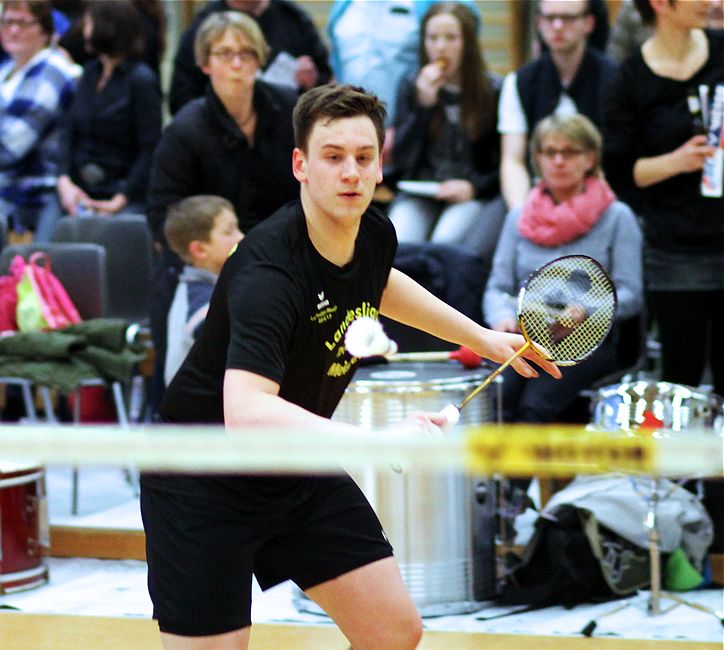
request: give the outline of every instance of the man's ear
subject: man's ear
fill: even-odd
[[[585,30],[587,35],[590,36],[593,32],[595,28],[596,20],[593,15],[589,13],[584,17],[585,23]]]
[[[295,178],[301,183],[307,183],[306,162],[305,155],[301,149],[296,146],[293,151],[292,167]]]
[[[384,155],[382,151],[380,151],[379,156],[379,168],[377,177],[376,182],[378,184],[382,183],[383,179],[383,163]]]

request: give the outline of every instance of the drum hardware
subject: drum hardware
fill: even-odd
[[[715,394],[693,387],[663,382],[640,380],[601,388],[594,400],[591,427],[600,430],[650,430],[658,436],[666,436],[666,431],[684,431],[689,428],[710,429],[713,435],[724,435],[724,400]],[[646,498],[647,510],[644,525],[647,531],[650,566],[650,590],[646,605],[647,614],[654,616],[667,612],[680,604],[704,611],[714,616],[724,625],[724,614],[699,605],[662,589],[660,537],[658,525],[658,511],[660,503],[666,499],[668,493],[662,494],[660,477],[652,476],[649,480],[649,492]],[[591,636],[598,622],[592,619],[580,632],[585,636]],[[628,602],[604,613],[597,618],[609,615],[632,604]],[[660,602],[665,599],[673,601],[674,605],[664,610]]]

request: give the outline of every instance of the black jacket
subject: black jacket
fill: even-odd
[[[280,52],[284,51],[295,57],[307,55],[313,59],[319,73],[319,85],[331,80],[332,72],[328,60],[328,53],[312,21],[302,8],[287,0],[271,0],[270,4],[261,16],[256,19],[270,48],[268,63],[272,62]],[[194,42],[197,30],[204,19],[212,13],[229,10],[225,0],[212,0],[195,17],[192,23],[182,36],[174,61],[174,68],[169,96],[169,104],[172,114],[177,113],[184,104],[195,98],[202,96],[207,83],[207,77],[195,63]]]
[[[396,105],[394,150],[391,176],[393,180],[408,179],[417,179],[420,168],[424,163],[426,148],[429,144],[430,125],[436,110],[436,106],[427,108],[420,105],[417,100],[416,76],[410,76],[402,81],[398,90]],[[475,188],[476,197],[480,199],[492,199],[500,193],[499,181],[500,139],[496,126],[499,89],[499,79],[491,74],[494,94],[495,113],[487,130],[483,130],[479,136],[472,144],[473,163],[475,171],[469,180]]]
[[[249,148],[247,140],[210,86],[203,97],[188,104],[166,128],[154,156],[148,195],[147,214],[150,226],[157,240],[163,242],[163,227],[167,207],[176,201],[195,194],[213,194],[228,199],[235,208],[241,229],[245,232],[290,200],[298,197],[299,185],[292,173],[291,160],[294,145],[292,113],[297,97],[293,91],[257,80],[254,89],[254,105],[258,116],[254,148]]]
[[[538,122],[553,113],[564,90],[558,71],[551,57],[550,53],[546,52],[517,71],[517,89],[527,121],[530,136]],[[567,92],[575,103],[579,113],[585,115],[600,128],[602,123],[602,111],[606,88],[617,71],[618,65],[591,47],[587,47],[579,69]]]

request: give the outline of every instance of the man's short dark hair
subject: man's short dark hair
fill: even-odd
[[[643,23],[647,25],[653,25],[656,21],[656,14],[651,5],[650,0],[632,0],[641,17]],[[670,6],[674,6],[676,0],[668,0]]]
[[[315,124],[322,119],[332,120],[362,116],[369,117],[373,124],[377,134],[380,151],[384,143],[386,111],[384,104],[373,94],[367,92],[362,88],[350,85],[332,84],[327,84],[310,89],[303,94],[297,103],[293,113],[293,122],[296,147],[306,153],[309,137]]]

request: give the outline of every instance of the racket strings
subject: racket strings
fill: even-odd
[[[590,258],[576,257],[558,259],[555,264],[544,267],[530,279],[520,298],[519,307],[520,323],[526,337],[552,360],[560,364],[575,363],[589,356],[606,337],[611,328],[616,308],[616,298],[614,286],[603,268]]]

